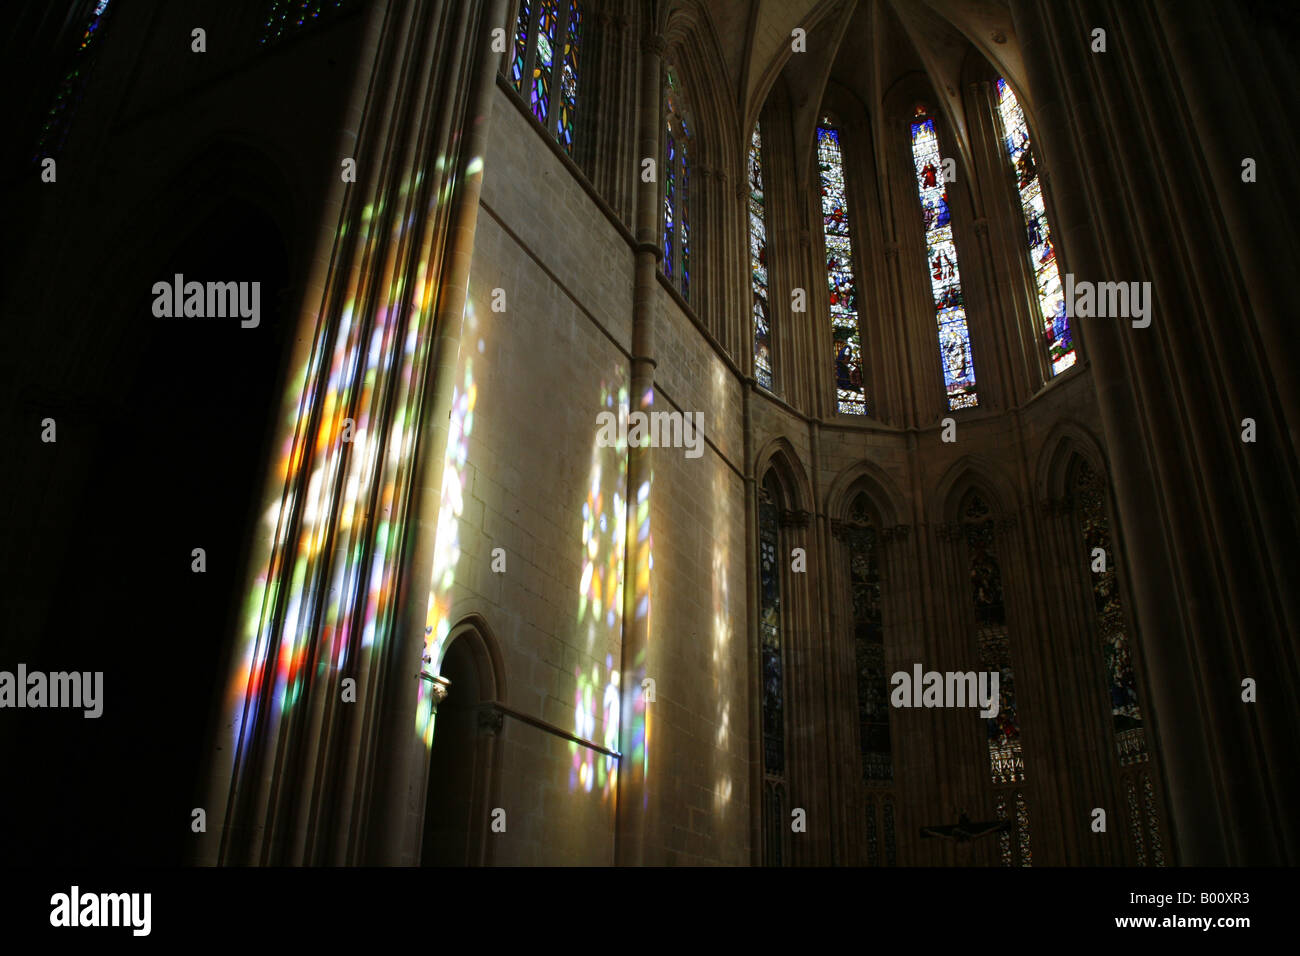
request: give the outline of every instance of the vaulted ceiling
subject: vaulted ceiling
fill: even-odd
[[[746,136],[778,78],[784,83],[795,111],[797,136],[810,136],[828,84],[835,83],[860,100],[874,123],[891,88],[906,76],[924,73],[957,138],[958,149],[965,149],[966,125],[961,108],[961,72],[973,48],[1022,90],[1024,86],[1023,67],[1007,0],[706,0],[677,0],[671,6],[691,6],[710,22],[720,61],[718,67]],[[806,32],[806,53],[792,52],[792,32],[798,27]]]

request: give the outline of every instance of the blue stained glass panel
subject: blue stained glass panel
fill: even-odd
[[[1044,201],[1036,156],[1025,115],[1013,91],[1003,78],[998,78],[998,110],[1003,132],[1003,140],[1015,180],[1026,228],[1026,236],[1045,342],[1054,376],[1073,366],[1077,358],[1065,305],[1060,274]]]
[[[965,310],[957,253],[952,233],[951,214],[934,120],[929,117],[919,117],[911,126],[913,160],[927,247],[926,258],[936,318],[940,356],[949,410],[976,407],[978,403],[974,363]]]

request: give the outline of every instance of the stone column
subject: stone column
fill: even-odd
[[[1300,611],[1293,579],[1300,557],[1294,442],[1280,398],[1294,392],[1294,374],[1268,355],[1274,306],[1285,297],[1282,275],[1265,273],[1251,247],[1294,248],[1294,225],[1264,209],[1272,200],[1258,184],[1241,184],[1238,134],[1267,149],[1242,127],[1254,113],[1253,92],[1245,87],[1218,88],[1213,63],[1232,74],[1213,26],[1232,14],[1200,0],[1172,7],[1066,0],[1050,5],[1011,0],[1046,165],[1052,170],[1059,236],[1079,280],[1152,282],[1151,327],[1134,329],[1125,318],[1076,319],[1090,356],[1129,560],[1138,633],[1150,674],[1155,753],[1164,766],[1176,860],[1185,864],[1276,864],[1300,857],[1300,823],[1290,809],[1300,802],[1300,704],[1290,690],[1300,678],[1295,636]],[[1241,681],[1249,676],[1259,683],[1258,703],[1243,703]],[[1093,29],[1107,29],[1108,53],[1090,52]],[[1257,442],[1241,441],[1242,418],[1256,420]],[[1248,221],[1263,239],[1246,240]],[[1236,180],[1219,167],[1231,159]]]
[[[652,781],[665,765],[654,744],[655,705],[645,702],[641,681],[659,663],[649,620],[652,603],[650,562],[651,450],[645,446],[628,448],[628,526],[626,540],[624,607],[623,615],[621,752],[625,755],[619,772],[615,859],[620,866],[662,862],[662,852],[651,846],[659,809]],[[655,272],[662,257],[659,226],[662,172],[662,71],[666,42],[661,34],[643,37],[638,65],[640,88],[637,121],[637,168],[632,347],[630,386],[631,411],[652,412],[655,368],[655,309],[660,292]],[[645,760],[639,764],[632,759],[638,709],[644,722]],[[654,182],[642,182],[639,173],[642,158],[654,158],[659,174]],[[659,695],[671,693],[662,687]]]
[[[357,182],[339,185],[338,227],[324,234],[302,313],[276,449],[285,449],[269,467],[264,524],[255,543],[216,752],[209,810],[214,832],[201,854],[204,863],[417,863],[427,754],[430,697],[420,712],[421,670],[448,416],[473,239],[493,75],[500,55],[490,53],[491,29],[505,24],[506,0],[390,0],[371,4],[365,17],[366,41],[340,154],[357,160]]]
[[[403,554],[403,570],[390,660],[396,684],[386,696],[384,731],[378,752],[370,838],[366,842],[366,858],[380,864],[417,865],[430,738],[416,735],[419,682],[420,664],[426,655],[437,526],[441,510],[444,461],[450,429],[452,396],[457,379],[461,335],[477,220],[479,197],[499,54],[491,53],[491,30],[500,26],[509,31],[506,0],[479,0],[461,7],[461,17],[443,37],[444,49],[462,46],[463,68],[469,79],[462,113],[447,125],[458,132],[448,138],[445,150],[456,157],[452,212],[442,252],[443,278],[431,299],[436,305],[434,333],[421,410],[408,515],[412,525]],[[446,91],[439,91],[444,111],[456,104]]]

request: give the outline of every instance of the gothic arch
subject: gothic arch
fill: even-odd
[[[913,71],[898,78],[883,95],[881,107],[885,141],[889,142],[895,134],[904,137],[907,126],[912,120],[917,103],[924,103],[938,120],[942,142],[956,152],[962,175],[958,176],[957,183],[961,183],[974,167],[964,117],[955,115],[948,98],[935,89],[932,78],[929,74]],[[967,215],[974,216],[974,211],[970,205],[972,190],[962,189],[965,198]]]
[[[791,442],[782,435],[770,440],[759,453],[756,459],[755,473],[761,486],[769,471],[773,469],[782,488],[790,497],[790,501],[783,502],[786,509],[794,511],[810,509],[813,499],[811,485],[799,456]]]
[[[477,612],[464,613],[449,631],[441,649],[435,673],[440,673],[448,652],[457,641],[463,641],[475,664],[479,682],[479,699],[487,701],[506,701],[505,667],[499,644],[483,615]]]
[[[902,523],[909,513],[904,498],[886,472],[872,462],[863,460],[843,470],[833,481],[826,497],[828,515],[833,519],[846,521],[853,503],[859,492],[865,491],[872,504],[883,527],[892,527]]]
[[[748,66],[751,71],[758,65],[761,72],[756,84],[750,89],[744,109],[745,129],[751,129],[761,113],[771,92],[779,77],[785,74],[787,65],[793,57],[792,43],[788,42],[792,30],[796,27],[802,28],[809,35],[822,30],[824,25],[827,30],[835,29],[836,35],[830,38],[827,49],[837,49],[843,32],[848,23],[848,18],[844,17],[836,22],[833,18],[838,6],[838,0],[821,0],[801,19],[789,24],[789,29],[783,31],[775,52],[768,61],[760,66],[751,60]],[[824,64],[823,81],[830,71],[832,62],[828,57]],[[826,37],[809,38],[809,43],[820,46]],[[760,37],[755,36],[756,43]]]
[[[748,325],[749,309],[741,306],[740,289],[741,265],[730,254],[743,240],[743,219],[733,214],[735,191],[744,189],[747,143],[742,142],[734,99],[723,65],[725,61],[712,19],[700,0],[687,0],[665,13],[662,38],[666,46],[665,61],[671,63],[682,90],[691,118],[691,187],[688,194],[692,255],[690,309],[730,356],[743,356],[750,339]]]
[[[668,13],[664,33],[668,56],[683,83],[696,128],[693,132],[697,154],[703,166],[730,172],[743,168],[736,132],[737,120],[726,78],[720,70],[724,59],[712,21],[698,0],[686,0]]]
[[[1068,486],[1075,457],[1082,457],[1096,473],[1106,476],[1109,484],[1109,468],[1099,442],[1092,432],[1079,423],[1066,419],[1058,422],[1053,428],[1039,455],[1035,486],[1036,496],[1041,500],[1060,498],[1068,492]]]
[[[981,492],[992,510],[1001,514],[1013,514],[1020,509],[1020,500],[1013,484],[993,461],[982,455],[965,455],[950,466],[935,487],[934,494],[930,497],[931,505],[930,521],[935,524],[959,521],[962,504],[968,492],[974,489]]]
[[[499,648],[483,616],[472,613],[460,619],[450,631],[437,664],[437,678],[426,670],[424,679],[433,681],[436,716],[428,760],[420,856],[422,865],[475,865],[489,862],[490,850],[486,823],[498,789],[501,751],[497,739],[503,715],[493,705],[503,699],[504,689]]]

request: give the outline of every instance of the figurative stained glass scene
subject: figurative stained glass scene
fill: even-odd
[[[990,770],[993,784],[1005,784],[1024,781],[1025,771],[1014,689],[1014,682],[1000,568],[995,549],[994,520],[986,503],[977,495],[972,495],[963,515],[970,565],[970,577],[975,614],[977,651],[981,668],[999,673],[999,711],[995,717],[986,719]]]
[[[1103,658],[1118,759],[1124,765],[1146,761],[1147,755],[1143,718],[1139,702],[1136,678],[1114,562],[1103,482],[1086,462],[1080,461],[1076,467],[1072,489],[1086,553],[1091,566],[1098,549],[1106,556],[1105,571],[1090,570],[1097,624]]]
[[[111,0],[99,0],[93,8],[78,42],[69,68],[56,89],[53,99],[42,124],[32,161],[37,162],[47,157],[55,156],[61,151],[101,45],[110,12]]]
[[[1076,358],[1051,231],[1049,227],[1035,152],[1024,112],[1006,79],[999,78],[997,85],[999,114],[1005,146],[1014,175],[1025,225],[1044,337],[1054,375],[1074,366]]]
[[[974,363],[966,317],[957,253],[953,237],[948,193],[934,120],[919,109],[911,127],[912,149],[918,193],[920,199],[926,246],[926,258],[937,324],[940,355],[949,410],[977,407],[978,403]]]
[[[764,185],[761,157],[761,135],[759,125],[755,124],[749,151],[749,193],[748,212],[753,308],[755,376],[760,385],[770,389],[773,384],[770,317],[768,306],[768,275]]]
[[[772,500],[764,500],[759,507],[760,580],[760,624],[764,769],[767,774],[779,775],[784,773],[784,732],[782,654],[780,628],[780,562],[778,556],[778,507]]]
[[[664,195],[664,248],[663,271],[684,298],[689,301],[690,279],[690,175],[689,156],[691,135],[687,111],[681,89],[673,70],[669,68],[665,71],[667,79],[665,128]]]
[[[823,124],[817,128],[817,153],[820,176],[821,202],[832,332],[837,409],[841,414],[867,415],[858,318],[858,296],[840,130]]]
[[[510,68],[510,79],[516,90],[527,98],[534,117],[571,153],[573,149],[574,124],[577,107],[583,16],[581,5],[575,0],[521,0],[515,28],[514,45]]]
[[[876,530],[871,524],[864,497],[855,502],[846,536],[850,558],[850,584],[852,596],[860,751],[863,781],[870,783],[887,783],[892,781],[892,752],[890,735],[888,690],[882,628],[880,576],[876,560]]]

